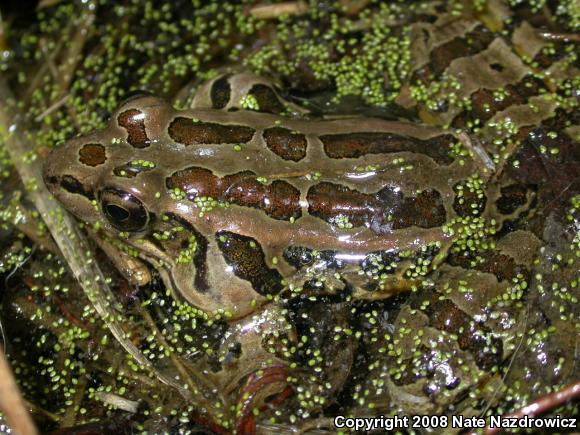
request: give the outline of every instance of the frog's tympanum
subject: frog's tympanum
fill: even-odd
[[[467,135],[409,122],[359,118],[327,120],[307,118],[304,114],[286,118],[279,113],[294,109],[277,95],[275,89],[261,82],[247,84],[241,75],[223,75],[202,87],[189,110],[177,110],[161,98],[140,95],[122,103],[103,130],[73,139],[50,154],[44,167],[46,184],[65,207],[86,223],[95,225],[105,246],[117,255],[116,261],[126,273],[137,257],[158,271],[169,288],[195,306],[209,312],[222,312],[231,318],[241,318],[280,293],[303,287],[326,292],[348,292],[358,299],[383,299],[411,286],[441,263],[454,239],[453,222],[464,217],[490,216],[498,207],[487,196],[500,192],[485,186],[491,170]],[[244,85],[244,97],[237,89]],[[138,283],[140,274],[132,275]]]

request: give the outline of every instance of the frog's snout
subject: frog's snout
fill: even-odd
[[[60,188],[60,179],[57,167],[58,166],[58,162],[63,160],[66,156],[62,149],[64,147],[59,147],[52,150],[47,157],[43,164],[42,169],[42,174],[44,182],[47,187],[52,194],[55,196]]]
[[[85,160],[93,163],[99,159],[104,159],[104,155],[101,151],[89,146],[88,150],[83,153],[82,149],[87,147],[86,141],[81,138],[76,138],[52,150],[44,162],[42,173],[44,182],[48,189],[69,211],[73,211],[79,208],[79,203],[88,200],[87,202],[94,200],[94,195],[92,181],[90,176],[90,172],[79,164],[84,155]],[[102,158],[98,154],[103,154]]]

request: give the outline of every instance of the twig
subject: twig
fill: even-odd
[[[522,345],[524,341],[525,333],[527,329],[527,324],[529,316],[530,305],[529,302],[526,306],[526,310],[524,316],[524,320],[523,325],[521,329],[521,337],[514,351],[507,368],[503,376],[501,381],[503,386],[505,385],[505,381],[512,367],[515,360],[518,355]],[[487,401],[487,405],[485,409],[480,413],[480,417],[483,417],[492,405],[501,387],[498,387],[493,393],[492,397]]]
[[[340,4],[344,13],[349,16],[353,16],[356,15],[368,6],[371,0],[339,0],[339,4]]]
[[[331,429],[335,428],[334,423],[334,419],[332,418],[320,417],[322,418],[311,419],[313,420],[306,421],[299,426],[297,431],[297,435],[300,435],[308,433],[314,429]]]
[[[55,63],[55,57],[57,56],[52,56],[48,55],[48,46],[44,39],[40,39],[39,44],[41,51],[46,54],[46,60],[45,60],[48,70],[49,70],[53,80],[56,82],[58,82],[62,80],[60,73]]]
[[[6,276],[4,280],[4,283],[6,287],[8,287],[8,283],[11,278],[16,274],[18,270],[26,264],[26,263],[31,257],[36,249],[36,247],[35,247],[26,255],[27,256],[17,263]],[[3,339],[5,340],[5,338],[3,335]],[[0,327],[0,332],[2,332],[1,329]]]
[[[23,399],[26,406],[30,410],[33,415],[36,414],[40,414],[48,419],[53,422],[59,422],[61,418],[57,415],[41,407],[36,404],[29,401],[25,399]]]
[[[280,424],[274,424],[267,422],[261,422],[256,425],[256,434],[261,435],[276,433],[282,435],[329,435],[336,434],[336,429],[334,428],[333,419],[320,418],[314,421],[313,427],[304,423],[305,429],[302,425],[298,427],[294,425]],[[326,423],[330,423],[331,425],[327,430],[325,427]]]
[[[47,48],[42,39],[39,40],[39,45],[40,51],[44,58],[44,61],[35,72],[31,79],[28,82],[28,86],[21,96],[21,101],[24,107],[28,106],[32,97],[34,91],[39,88],[41,82],[45,77],[50,65],[54,63],[54,60],[58,55],[64,45],[64,38],[60,38],[62,39],[56,43],[51,53],[47,53]],[[73,24],[69,23],[66,30],[62,33],[67,33]]]
[[[2,51],[7,50],[8,46],[6,40],[5,26],[4,21],[3,22],[1,11],[0,13],[0,51]]]
[[[5,351],[5,347],[6,339],[2,322],[2,320],[0,317],[0,351]]]
[[[138,409],[139,402],[127,399],[121,396],[115,394],[102,392],[95,392],[95,396],[104,403],[119,409],[135,414]]]
[[[86,390],[88,380],[86,376],[83,376],[75,386],[75,392],[72,398],[72,405],[67,407],[66,411],[62,418],[60,422],[60,427],[65,427],[72,426],[76,423],[78,412],[80,408],[81,403]]]
[[[539,36],[546,40],[555,41],[571,42],[569,41],[580,42],[580,34],[574,33],[570,33],[548,32],[538,32]]]
[[[39,10],[50,7],[54,6],[62,2],[64,0],[41,0],[38,4],[37,6],[37,10]]]
[[[17,434],[28,435],[36,435],[38,432],[30,415],[26,409],[25,404],[21,396],[17,385],[4,353],[0,348],[0,410],[5,416],[13,432]]]
[[[44,118],[52,113],[57,110],[65,104],[70,97],[70,94],[66,94],[66,95],[54,103],[34,119],[34,121],[39,122],[43,120]]]
[[[580,397],[580,381],[579,381],[558,391],[546,395],[510,414],[503,417],[506,418],[521,418],[525,416],[534,417],[556,408],[568,402]],[[502,431],[502,428],[492,428],[488,426],[485,430],[485,435],[490,435],[498,433]]]
[[[263,20],[274,19],[284,15],[302,15],[308,12],[308,5],[302,1],[298,1],[294,2],[286,2],[274,4],[259,5],[251,8],[249,12],[254,18]]]
[[[60,80],[60,96],[68,95],[70,83],[73,79],[76,68],[81,59],[80,55],[84,47],[87,40],[91,33],[92,25],[95,19],[95,13],[96,7],[84,7],[81,12],[80,16],[77,21],[75,34],[72,36],[71,43],[63,54],[63,58],[67,61],[59,68]]]
[[[474,159],[477,160],[480,167],[483,171],[489,174],[494,173],[496,169],[494,164],[492,160],[487,153],[479,141],[475,136],[471,137],[464,132],[460,132],[458,136],[462,143],[468,150],[472,152]]]

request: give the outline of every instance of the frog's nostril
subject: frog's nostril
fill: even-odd
[[[54,176],[50,176],[45,173],[43,174],[44,178],[44,181],[46,185],[49,189],[50,191],[54,191],[57,186],[59,185],[58,178]]]
[[[56,169],[55,163],[59,159],[55,160],[54,157],[55,151],[53,150],[48,156],[44,162],[42,168],[42,174],[43,180],[47,188],[53,193],[60,188],[60,178],[57,170]]]

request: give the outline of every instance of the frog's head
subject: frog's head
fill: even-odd
[[[113,114],[105,128],[87,135],[74,138],[53,150],[44,163],[43,174],[45,183],[53,195],[71,212],[84,222],[92,224],[99,222],[108,230],[128,231],[133,232],[145,229],[152,220],[154,211],[144,203],[152,184],[151,177],[136,177],[143,172],[152,171],[155,167],[153,160],[157,152],[154,148],[159,137],[160,123],[171,113],[171,108],[164,100],[150,96],[140,96],[124,101]]]
[[[125,102],[113,113],[107,126],[103,129],[87,135],[74,138],[51,152],[44,164],[44,180],[49,189],[65,208],[89,226],[98,225],[98,235],[118,241],[114,245],[143,260],[159,272],[167,285],[182,295],[192,304],[207,311],[225,310],[236,316],[244,315],[253,310],[251,303],[265,299],[249,285],[236,277],[224,258],[224,246],[220,250],[214,232],[202,227],[203,223],[193,202],[173,197],[167,185],[167,176],[176,168],[188,164],[183,156],[184,146],[172,140],[166,131],[178,113],[164,100],[150,96],[142,96]],[[231,285],[237,280],[241,284],[237,287]]]

